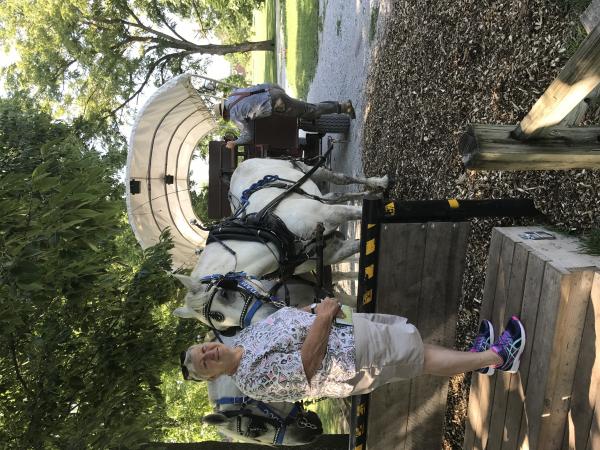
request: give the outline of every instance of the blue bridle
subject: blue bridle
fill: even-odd
[[[208,284],[210,288],[211,286],[218,285],[224,281],[231,281],[235,282],[237,286],[237,290],[245,294],[246,299],[240,319],[240,327],[244,328],[250,325],[255,314],[265,303],[269,303],[280,304],[281,302],[277,297],[259,288],[249,280],[259,280],[256,276],[249,275],[242,271],[239,272],[229,272],[225,274],[213,274],[202,277],[199,281],[204,284]],[[214,296],[211,296],[207,303],[205,316],[210,320],[210,310]],[[211,328],[215,328],[211,322]]]

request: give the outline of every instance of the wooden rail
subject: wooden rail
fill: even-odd
[[[600,127],[573,128],[569,127],[554,127],[544,136],[537,139],[522,141],[512,138],[513,125],[484,125],[476,124],[470,126],[461,139],[459,148],[463,156],[463,162],[467,168],[479,170],[546,170],[569,169],[600,169]]]
[[[538,100],[527,115],[513,132],[513,138],[521,140],[530,139],[538,135],[548,128],[559,124],[575,107],[580,102],[593,90],[600,81],[600,25],[596,25],[592,31],[585,39],[557,77]]]

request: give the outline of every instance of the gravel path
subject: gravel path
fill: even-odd
[[[349,2],[348,0],[326,0],[320,2],[319,13],[323,20],[322,31],[319,36],[319,49],[317,70],[308,94],[308,101],[352,99],[357,115],[356,119],[352,124],[349,134],[345,138],[348,142],[335,150],[332,160],[332,169],[356,175],[363,175],[362,152],[362,133],[364,121],[365,98],[364,91],[371,55],[372,45],[376,40],[376,36],[371,39],[371,16],[374,8],[379,10],[378,18],[382,19],[390,8],[386,4],[373,0]],[[344,139],[343,135],[335,138]]]

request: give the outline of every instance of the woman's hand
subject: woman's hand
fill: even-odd
[[[325,315],[330,316],[331,320],[340,314],[340,317],[343,317],[343,313],[341,313],[341,304],[335,299],[330,297],[326,297],[316,306],[315,311],[318,317],[320,315]]]

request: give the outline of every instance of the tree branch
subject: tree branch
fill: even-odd
[[[19,368],[19,364],[17,359],[16,352],[14,337],[11,332],[10,337],[10,345],[12,358],[15,369],[16,375],[21,384],[29,397],[33,397],[32,392],[29,388],[27,384],[22,376]]]
[[[148,83],[152,74],[158,65],[167,60],[178,57],[183,57],[195,53],[191,51],[183,51],[176,53],[171,53],[163,56],[152,63],[148,69],[148,72],[144,80],[140,86],[132,95],[119,105],[116,109],[112,110],[109,114],[114,114],[118,111],[124,107],[134,98],[141,93],[143,89]]]
[[[176,31],[175,27],[170,24],[164,14],[157,8],[160,17],[162,22],[168,27],[171,32],[181,40],[186,42],[190,42],[188,40],[184,38]]]

